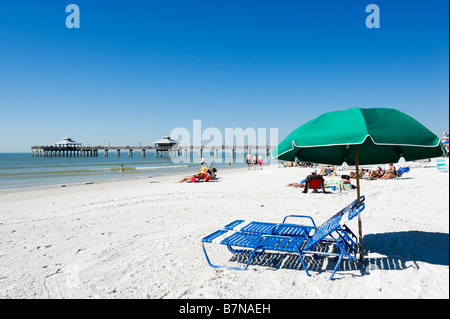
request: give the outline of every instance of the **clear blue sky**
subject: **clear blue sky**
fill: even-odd
[[[28,152],[31,145],[48,144],[69,136],[85,144],[137,145],[151,143],[178,126],[192,130],[192,120],[202,120],[202,127],[233,128],[278,128],[280,140],[297,127],[325,112],[356,107],[389,107],[396,108],[414,117],[439,136],[449,129],[449,0],[377,0],[267,1],[259,0],[151,1],[50,0],[32,1],[5,1],[0,4],[0,152]],[[376,3],[380,9],[380,29],[368,29],[365,24],[367,4]],[[76,3],[80,9],[80,29],[66,29],[66,5]]]

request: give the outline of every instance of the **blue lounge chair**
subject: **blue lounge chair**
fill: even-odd
[[[303,255],[307,254],[340,257],[330,277],[332,279],[340,264],[344,256],[348,257],[351,260],[356,260],[356,256],[358,248],[357,238],[345,224],[349,220],[358,215],[365,207],[364,201],[365,197],[361,196],[359,205],[356,200],[340,211],[317,228],[312,218],[308,216],[300,216],[311,218],[313,223],[311,235],[306,226],[291,224],[277,224],[253,222],[254,227],[246,228],[251,231],[237,231],[233,230],[237,221],[227,225],[228,229],[221,229],[207,236],[202,239],[202,247],[207,261],[210,266],[216,268],[227,268],[237,270],[246,270],[250,264],[255,255],[264,253],[267,250],[280,252],[297,253],[308,277],[309,275],[308,271],[303,259]],[[218,243],[226,246],[233,253],[246,253],[250,255],[246,265],[242,268],[230,267],[212,264],[206,252],[205,244]],[[320,244],[334,244],[340,253],[332,252],[320,251]],[[287,230],[292,229],[291,235],[280,230]],[[265,228],[263,224],[268,224]],[[235,248],[245,248],[243,250]]]
[[[396,177],[400,177],[405,173],[410,171],[410,168],[408,167],[402,167],[397,170],[396,171]]]
[[[447,161],[444,159],[438,159],[436,160],[438,171],[441,172],[447,172],[449,171]]]

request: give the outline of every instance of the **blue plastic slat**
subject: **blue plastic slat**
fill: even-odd
[[[300,246],[303,242],[302,238],[283,237],[275,236],[255,234],[249,233],[237,232],[222,240],[221,244],[240,247],[249,248],[256,248],[257,244],[262,249],[279,251],[292,252],[296,251],[296,246],[299,245]]]
[[[225,226],[224,229],[232,230],[234,227],[242,223],[243,222],[245,221],[243,220],[237,220]]]
[[[227,230],[219,230],[207,236],[202,239],[202,242],[206,242],[210,243],[216,238],[227,232]]]
[[[251,223],[242,228],[241,231],[248,232],[252,232],[264,234],[269,234],[271,233],[271,229],[276,225],[272,223],[256,222],[251,222]]]

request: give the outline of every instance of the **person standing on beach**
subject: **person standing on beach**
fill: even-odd
[[[246,157],[246,162],[248,166],[248,170],[250,170],[251,163],[252,157],[251,159],[251,154],[249,151]]]
[[[252,163],[254,166],[255,171],[256,169],[257,163],[257,159],[256,154],[255,154],[252,159]]]
[[[124,168],[123,165],[121,165],[120,172],[124,172]]]
[[[261,152],[258,158],[258,163],[260,167],[260,168],[262,171],[263,159]]]

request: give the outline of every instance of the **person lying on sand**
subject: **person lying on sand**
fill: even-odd
[[[304,179],[299,183],[290,183],[285,186],[292,187],[301,187],[301,188],[305,186],[305,183],[306,179]]]
[[[194,182],[199,182],[203,180],[205,181],[203,182],[207,182],[212,179],[216,178],[216,174],[217,170],[214,168],[213,167],[210,171],[209,169],[205,172],[201,172],[192,176],[187,176],[175,183],[181,183],[189,181]]]
[[[361,177],[361,178],[365,176],[368,170],[361,168],[359,171],[359,177]],[[350,171],[349,174],[350,178],[355,179],[356,177],[356,172]]]
[[[362,178],[367,178],[374,179],[379,177],[383,175],[383,172],[379,166],[374,170],[370,170],[361,168],[359,172],[359,177]],[[350,171],[349,174],[350,178],[355,179],[356,177],[356,173],[352,171]]]
[[[362,178],[367,177],[371,179],[390,179],[396,177],[396,170],[394,165],[393,164],[389,164],[389,168],[387,171],[383,172],[383,170],[378,165],[375,170],[371,170],[369,171],[364,169],[360,169],[360,171],[359,176]],[[356,177],[356,173],[350,170],[349,174],[350,178],[355,179]]]

